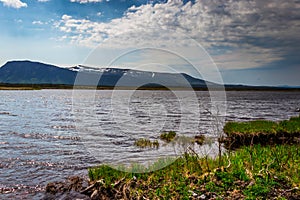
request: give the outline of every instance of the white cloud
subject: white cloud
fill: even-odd
[[[39,21],[33,21],[32,24],[35,25],[43,25],[44,23],[38,20]]]
[[[160,47],[185,47],[190,45],[188,38],[192,38],[211,52],[218,63],[226,69],[249,68],[258,67],[282,59],[287,48],[283,48],[284,42],[290,41],[292,45],[289,48],[293,48],[293,40],[298,40],[300,28],[299,20],[300,16],[299,4],[292,0],[288,0],[283,3],[277,3],[271,0],[264,1],[256,0],[219,1],[213,0],[196,0],[194,4],[190,2],[185,4],[181,1],[177,0],[170,0],[166,3],[161,3],[153,5],[149,4],[137,7],[133,6],[126,12],[122,18],[117,18],[105,23],[92,21],[84,19],[76,19],[71,16],[63,15],[60,22],[56,23],[56,27],[67,35],[72,44],[84,46],[94,47],[101,44],[103,48],[128,48],[150,46],[154,44]],[[95,1],[81,0],[70,0],[74,2],[86,3]],[[220,53],[216,51],[221,48],[226,52]]]
[[[38,2],[49,2],[51,0],[38,0]]]
[[[4,5],[5,6],[14,8],[18,9],[23,7],[27,7],[27,4],[19,0],[0,0],[0,3],[1,1]]]
[[[69,0],[72,2],[78,2],[82,4],[85,3],[92,3],[101,2],[104,0]]]

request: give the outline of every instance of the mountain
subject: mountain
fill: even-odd
[[[0,83],[17,84],[62,84],[69,85],[73,84],[76,76],[76,72],[64,68],[60,68],[53,65],[50,65],[37,62],[25,61],[12,61],[8,62],[0,68]]]
[[[190,86],[195,87],[206,88],[206,84],[205,80],[197,79],[187,74],[150,72],[129,69],[107,68],[93,68],[79,65],[79,66],[68,68],[64,68],[52,65],[29,61],[12,61],[8,62],[0,68],[0,83],[5,84],[35,84],[33,85],[42,84],[65,85],[73,85],[76,79],[76,85],[94,85],[112,87],[116,86],[127,87],[143,86],[150,87],[157,87],[162,85],[168,87],[186,87]],[[212,82],[207,84],[213,84]]]

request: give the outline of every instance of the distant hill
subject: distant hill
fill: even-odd
[[[28,61],[12,61],[8,62],[0,68],[0,83],[5,84],[43,84],[66,85],[73,85],[79,72],[81,82],[76,83],[82,85],[96,85],[92,81],[100,79],[97,85],[102,86],[114,87],[117,83],[121,87],[130,87],[141,86],[143,85],[147,87],[157,87],[161,85],[168,87],[184,87],[188,86],[206,88],[206,82],[203,80],[194,78],[186,74],[161,73],[155,72],[150,72],[127,69],[109,68],[103,68],[99,69],[83,66],[79,66],[68,68],[64,68],[52,65]]]

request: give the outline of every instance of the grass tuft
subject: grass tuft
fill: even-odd
[[[141,138],[141,139],[136,140],[134,143],[134,145],[141,148],[145,148],[149,147],[149,148],[153,147],[154,148],[158,148],[159,146],[159,142],[157,140],[153,141],[152,141],[148,139]]]
[[[170,132],[165,132],[160,135],[160,139],[161,139],[166,142],[171,142],[176,136],[176,132],[174,131],[168,131]]]

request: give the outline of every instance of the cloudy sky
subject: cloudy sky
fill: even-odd
[[[225,83],[260,85],[283,85],[300,86],[300,0],[195,0],[191,1],[171,0],[78,0],[0,0],[0,20],[1,32],[0,61],[1,65],[10,60],[33,60],[63,66],[70,66],[80,64],[86,64],[96,66],[114,66],[127,68],[131,67],[145,70],[182,72],[220,82],[211,74],[217,71]]]

